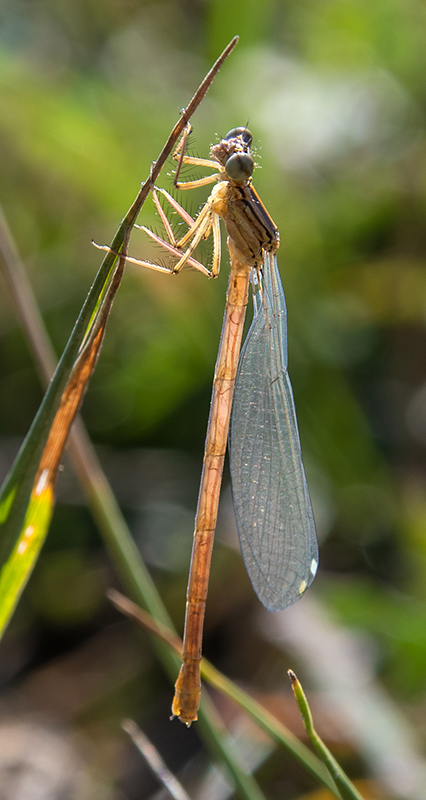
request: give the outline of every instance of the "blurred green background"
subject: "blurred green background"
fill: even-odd
[[[425,214],[426,8],[420,0],[245,0],[190,0],[154,2],[139,0],[2,0],[0,7],[0,200],[29,274],[57,353],[61,353],[101,258],[90,240],[108,244],[183,107],[223,48],[237,32],[241,40],[193,119],[192,152],[206,157],[210,144],[231,128],[250,122],[259,166],[253,181],[281,233],[279,261],[289,312],[289,360],[307,474],[314,504],[321,547],[320,575],[295,616],[302,639],[304,619],[321,609],[323,649],[331,629],[352,637],[358,651],[350,663],[366,660],[368,676],[392,717],[396,742],[402,731],[420,783],[386,773],[379,751],[368,760],[355,724],[340,708],[318,706],[318,720],[351,774],[385,778],[394,796],[421,798],[426,712],[426,251]],[[146,729],[176,772],[184,769],[196,797],[208,765],[195,730],[167,722],[172,691],[160,671],[148,640],[111,610],[103,594],[117,580],[68,463],[59,484],[59,500],[47,544],[1,649],[2,708],[6,719],[0,737],[16,742],[16,760],[28,774],[31,733],[57,756],[47,773],[53,788],[65,781],[69,797],[145,798],[153,795],[156,783],[118,729],[120,718],[130,714]],[[222,320],[227,279],[227,255],[216,283],[188,271],[176,279],[129,266],[112,312],[102,353],[83,406],[83,417],[135,537],[178,628],[182,629],[189,555],[213,373]],[[283,646],[269,630],[236,550],[229,479],[226,473],[206,621],[205,653],[232,678],[245,684],[299,733],[284,670],[293,666],[314,694],[327,696],[327,680],[314,670],[318,652],[287,637]],[[0,468],[4,475],[41,401],[42,389],[4,284],[0,282]],[[298,797],[314,785],[288,757],[266,755],[258,777],[268,797]],[[160,253],[136,230],[131,241],[131,255],[158,260]],[[377,704],[377,750],[384,749],[391,724]],[[183,202],[194,215],[209,191],[203,190]],[[159,228],[151,202],[144,209],[142,223]],[[158,183],[170,190],[170,165]],[[0,776],[9,775],[10,763],[0,758]],[[235,711],[221,701],[230,725]],[[62,797],[54,788],[35,797]],[[327,729],[327,712],[335,722]]]

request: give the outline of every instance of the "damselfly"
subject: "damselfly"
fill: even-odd
[[[259,599],[270,610],[284,609],[295,602],[311,584],[317,570],[318,554],[314,520],[303,465],[292,391],[287,370],[287,325],[285,300],[275,254],[279,246],[279,232],[252,185],[254,162],[250,150],[253,137],[247,128],[235,128],[210,149],[210,160],[187,156],[186,149],[189,125],[172,156],[178,163],[174,185],[179,189],[190,189],[218,181],[195,221],[165,190],[153,190],[153,197],[166,231],[166,240],[144,227],[145,232],[178,260],[171,269],[146,261],[135,261],[147,267],[177,273],[187,264],[210,276],[217,276],[220,266],[220,217],[227,228],[230,259],[230,276],[220,346],[216,365],[195,528],[186,607],[183,662],[176,684],[172,712],[188,725],[197,718],[201,686],[200,671],[203,625],[211,558],[224,460],[229,432],[230,465],[236,520],[246,568]],[[188,232],[177,241],[159,200],[159,191],[188,225]],[[213,260],[211,270],[195,259],[194,253],[199,243],[213,235]],[[182,164],[215,169],[215,174],[187,182],[179,181]],[[239,359],[250,278],[253,292],[254,318]]]

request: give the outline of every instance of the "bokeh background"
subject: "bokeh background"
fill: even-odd
[[[237,32],[241,39],[193,120],[192,152],[204,156],[217,137],[248,121],[257,150],[255,185],[282,234],[279,261],[288,304],[290,366],[306,467],[321,543],[320,571],[312,589],[294,609],[273,616],[263,611],[252,591],[237,548],[228,472],[225,477],[206,618],[205,653],[218,667],[274,710],[293,731],[304,736],[287,683],[286,668],[293,667],[309,692],[318,728],[353,777],[381,781],[390,797],[425,798],[426,672],[426,137],[426,10],[422,0],[232,0],[72,0],[2,0],[0,7],[0,200],[25,264],[56,351],[60,354],[101,259],[90,240],[108,244],[183,107],[223,48]],[[168,721],[171,692],[147,637],[110,607],[104,592],[119,582],[68,462],[59,483],[59,499],[46,546],[1,647],[0,798],[149,798],[156,794],[157,783],[118,725],[124,716],[134,717],[196,797],[227,797],[231,792],[213,770],[196,730]],[[188,565],[214,364],[219,339],[227,280],[227,255],[216,283],[189,271],[174,279],[129,265],[113,309],[102,353],[84,403],[83,418],[137,542],[178,629],[182,630]],[[5,474],[42,398],[42,388],[4,283],[0,280],[0,469]],[[312,780],[229,704],[213,696],[268,798],[295,798],[316,788]],[[131,253],[140,258],[160,257],[140,232],[133,233]],[[141,221],[158,228],[158,218],[148,202]],[[194,215],[208,191],[184,199]],[[158,183],[169,189],[171,164]]]

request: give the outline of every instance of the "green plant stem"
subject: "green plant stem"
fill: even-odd
[[[289,669],[288,673],[299,709],[307,732],[314,747],[329,771],[339,790],[342,800],[363,800],[361,795],[345,773],[315,730],[312,716],[306,696],[301,685],[293,671]]]

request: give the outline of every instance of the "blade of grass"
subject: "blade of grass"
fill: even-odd
[[[300,683],[292,669],[287,671],[290,679],[295,697],[297,703],[307,732],[314,747],[329,771],[339,790],[342,800],[363,800],[361,795],[345,773],[315,730],[312,716],[306,696]]]
[[[218,690],[222,692],[247,711],[260,726],[266,732],[278,743],[285,748],[324,786],[338,798],[343,798],[330,778],[326,770],[316,756],[302,743],[279,721],[255,700],[215,668],[207,659],[203,658],[201,662],[201,673],[203,678]],[[111,589],[107,595],[116,608],[126,615],[135,620],[145,628],[154,633],[165,642],[181,657],[183,645],[181,640],[173,630],[157,621],[118,591]]]
[[[54,486],[58,470],[70,429],[81,403],[100,351],[113,301],[120,284],[125,265],[125,254],[127,250],[129,230],[123,244],[123,254],[118,261],[118,265],[107,279],[107,288],[102,287],[102,301],[98,303],[89,328],[86,332],[79,352],[68,374],[68,379],[60,397],[60,403],[52,419],[50,413],[43,416],[44,430],[39,440],[44,445],[37,465],[35,459],[28,464],[30,475],[36,471],[22,526],[19,530],[21,517],[19,503],[23,508],[25,501],[21,487],[26,478],[19,470],[19,455],[17,475],[12,490],[14,500],[10,506],[9,529],[7,533],[14,539],[13,549],[3,564],[0,574],[0,637],[4,632],[33,568],[47,533],[53,509],[55,496]],[[18,510],[13,514],[15,501]]]

